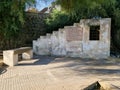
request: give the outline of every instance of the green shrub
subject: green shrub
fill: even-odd
[[[66,25],[70,25],[74,22],[71,20],[70,22],[70,16],[66,13],[62,11],[54,10],[53,11],[47,19],[45,20],[46,24],[46,32],[48,33],[52,33],[52,31],[56,31],[59,29],[57,28],[62,28]]]

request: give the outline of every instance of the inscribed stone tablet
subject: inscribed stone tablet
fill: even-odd
[[[66,30],[66,37],[67,41],[82,41],[83,36],[83,32],[82,28],[78,27],[73,27],[75,28],[70,28]]]

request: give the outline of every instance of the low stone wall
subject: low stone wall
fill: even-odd
[[[79,22],[81,23],[76,23],[72,26],[66,26],[62,29],[59,29],[59,31],[55,31],[51,34],[47,34],[46,36],[42,36],[36,40],[33,40],[33,51],[35,54],[44,55],[50,55],[67,56],[74,57],[91,58],[106,58],[110,56],[110,37],[111,23],[111,19],[109,18],[105,18],[101,19],[83,19]],[[91,27],[98,27],[100,28],[96,30],[98,31],[91,32],[95,29],[91,30]]]

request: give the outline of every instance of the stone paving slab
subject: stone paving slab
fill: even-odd
[[[19,62],[19,65],[18,65],[14,67],[4,67],[0,75],[0,90],[80,90],[97,81],[104,82],[114,87],[117,87],[113,90],[120,90],[120,59],[117,60],[113,59],[109,59],[107,60],[103,59],[99,60],[91,59],[70,58],[62,57],[36,56],[35,57],[35,58],[31,60],[24,60]]]

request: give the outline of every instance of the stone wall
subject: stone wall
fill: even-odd
[[[111,19],[102,19],[98,20],[81,20],[80,24],[81,22],[83,25],[84,36],[83,37],[83,50],[84,56],[89,57],[99,57],[97,58],[104,57],[108,57],[110,54],[110,37],[111,23]],[[89,26],[92,25],[100,25],[100,31],[99,29],[100,34],[99,38],[101,39],[95,41],[93,40],[89,40],[89,37],[90,33],[89,35],[90,30]]]
[[[42,55],[50,55],[67,56],[74,57],[91,58],[106,58],[110,56],[110,37],[111,23],[111,19],[109,18],[105,18],[101,19],[83,19],[79,22],[81,23],[76,23],[72,26],[66,26],[62,29],[59,29],[59,31],[55,31],[51,34],[47,34],[46,36],[42,36],[36,40],[33,40],[33,50],[35,54]],[[91,35],[91,29],[90,31],[91,26],[98,26],[100,27],[98,31],[99,33],[97,37],[100,38],[97,40],[90,40]],[[93,36],[96,36],[95,33],[93,32]]]
[[[32,47],[32,41],[33,39],[37,39],[40,35],[45,35],[46,34],[45,21],[44,20],[50,15],[48,14],[40,13],[26,12],[25,24],[24,25],[22,33],[24,34],[26,38],[25,37],[26,44],[29,44],[27,46],[31,45]]]
[[[32,46],[32,42],[35,38],[36,39],[41,35],[45,35],[46,33],[45,21],[43,20],[46,19],[49,15],[50,14],[38,13],[30,12],[26,12],[25,15],[25,21],[23,26],[21,27],[19,33],[18,31],[13,33],[12,33],[8,33],[12,35],[13,34],[15,35],[13,37],[9,37],[9,36],[5,38],[2,32],[0,30],[0,48],[1,52],[4,50],[12,49],[26,46]]]

